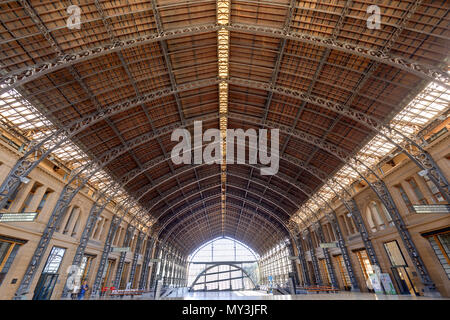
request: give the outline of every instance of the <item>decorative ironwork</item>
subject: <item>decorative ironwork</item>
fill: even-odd
[[[334,268],[331,259],[330,253],[328,248],[322,248],[325,259],[329,276],[333,287],[338,288],[338,284]],[[325,241],[325,237],[324,237],[322,225],[321,226],[320,221],[319,220],[316,224],[317,226],[316,230],[319,237],[319,239],[323,244]]]
[[[150,276],[149,288],[157,287],[156,286],[157,268],[158,264],[157,266],[158,263],[162,263],[162,261],[160,262],[156,262],[152,264],[151,277]],[[158,257],[161,251],[161,244],[158,242],[157,244],[155,240],[156,249],[153,257],[155,258]]]
[[[121,279],[126,256],[127,252],[121,252],[120,254],[118,266],[116,271],[115,278],[113,282],[113,286],[117,288],[119,288],[120,283],[120,279]],[[124,242],[123,243],[123,247],[127,247],[129,246],[132,239],[132,235],[134,231],[134,227],[130,225],[129,225],[125,234]]]
[[[140,276],[139,285],[139,289],[142,290],[146,290],[148,287],[149,274],[150,264],[150,260],[153,249],[154,243],[153,237],[152,239],[151,236],[148,236],[146,243],[143,261],[142,267],[142,271]]]
[[[129,282],[132,283],[134,282],[135,273],[136,273],[137,264],[139,256],[141,250],[141,246],[145,235],[141,232],[139,232],[136,244],[130,271]]]
[[[313,268],[313,270],[315,277],[316,285],[322,285],[323,283],[321,277],[318,261],[316,256],[315,249],[312,242],[311,235],[311,234],[308,228],[307,227],[304,231],[303,235],[304,235],[308,244],[311,259]]]
[[[248,86],[268,90],[276,90],[275,92],[304,100],[347,116],[371,129],[384,135],[395,145],[399,146],[422,170],[425,169],[429,174],[430,179],[434,182],[444,196],[450,199],[448,182],[440,169],[429,154],[417,143],[396,130],[385,125],[379,121],[360,112],[357,112],[346,107],[332,102],[322,98],[314,97],[304,93],[291,89],[279,87],[275,88],[266,83],[261,83],[254,81],[239,79],[231,79],[227,81],[237,84],[244,84]],[[38,159],[30,162],[29,157],[34,156],[35,152],[41,149],[45,142],[51,139],[58,142],[52,142],[56,147],[80,131],[102,119],[118,112],[136,105],[143,102],[136,102],[137,98],[128,101],[106,109],[106,111],[82,118],[71,125],[65,134],[61,130],[37,143],[20,159],[3,183],[0,189],[1,193],[0,200],[0,204],[6,202],[20,183],[20,177],[26,176],[42,160],[53,150],[53,148],[42,152],[42,156]],[[272,122],[257,120],[251,117],[246,117],[247,121],[257,122],[262,125],[266,125],[278,127],[281,125]],[[282,126],[285,132],[290,133],[293,129],[287,126]],[[172,130],[181,125],[174,124],[171,128],[163,127],[169,130]],[[408,143],[414,147],[409,149],[404,143]],[[195,120],[186,121],[187,126]],[[159,134],[167,133],[169,131],[165,130]],[[348,155],[348,152],[339,156]],[[112,110],[117,110],[114,112],[108,112]],[[82,129],[78,126],[82,124]],[[216,82],[216,80],[207,80],[212,81]]]
[[[434,81],[447,88],[450,78],[446,70],[435,67],[414,61],[407,58],[384,53],[379,50],[366,48],[364,47],[329,38],[325,38],[304,33],[294,32],[276,28],[237,23],[231,23],[222,27],[228,30],[249,33],[267,36],[306,43],[339,51],[351,54],[392,66],[413,74],[424,79]],[[1,90],[0,94],[6,91],[40,77],[44,75],[75,64],[107,54],[150,43],[191,35],[209,32],[214,32],[219,30],[220,26],[214,23],[194,26],[187,26],[179,29],[175,29],[147,35],[143,37],[132,38],[93,48],[74,53],[62,54],[52,60],[11,72],[0,78],[0,84],[7,85],[5,89]],[[48,39],[51,44],[54,41],[46,28],[40,32]],[[26,4],[26,0],[20,1]]]
[[[104,246],[95,278],[91,293],[91,297],[95,298],[99,296],[99,292],[103,275],[107,261],[109,253],[111,252],[111,245],[114,237],[119,226],[123,219],[116,216],[114,216],[111,222],[107,237]]]
[[[228,30],[255,34],[280,38],[306,43],[348,53],[365,58],[383,63],[403,70],[422,78],[434,81],[449,89],[448,83],[450,78],[446,70],[419,63],[406,58],[384,53],[379,50],[371,49],[345,42],[297,32],[290,32],[286,33],[282,30],[277,28],[262,26],[254,26],[238,23],[232,23],[228,26]]]
[[[331,211],[331,214],[327,215],[328,219],[330,222],[335,232],[337,237],[337,241],[340,249],[347,272],[349,276],[352,288],[352,291],[360,291],[358,283],[356,278],[348,251],[341,229],[337,220],[336,213],[333,211]]]
[[[134,98],[114,105],[95,112],[71,123],[65,126],[65,128],[45,136],[40,140],[33,141],[29,147],[27,152],[22,156],[11,170],[0,187],[0,206],[5,204],[20,184],[20,177],[25,177],[44,159],[52,152],[74,136],[92,125],[113,115],[127,110],[136,106],[174,93],[173,89],[164,88],[139,97]],[[179,123],[173,123],[162,128],[157,129],[147,135],[150,140],[152,135],[155,137],[170,133],[181,126]],[[178,86],[179,93],[181,88],[188,90],[205,86],[217,83],[217,79],[208,79],[196,82],[198,87],[193,83],[185,84]],[[185,122],[187,127],[192,124],[196,119],[191,119]],[[89,162],[82,171],[92,167],[94,162]],[[210,116],[202,116],[201,119],[206,122]],[[44,146],[51,144],[49,149],[45,151]],[[36,154],[41,155],[36,158]]]
[[[272,217],[276,219],[280,224],[284,226],[285,222],[279,217],[273,213],[274,209],[271,207],[269,207],[263,203],[252,203],[255,207],[259,209],[263,209]],[[170,221],[174,220],[177,216],[172,216],[161,226],[160,233],[168,225]],[[221,183],[215,183],[204,187],[204,191],[210,189],[216,188]],[[184,211],[189,210],[190,206],[183,207],[177,207],[177,214],[178,215]],[[228,194],[233,197],[240,200],[244,199],[240,194],[236,195],[230,190]],[[212,196],[206,197],[202,200],[205,201],[217,197],[217,195]],[[175,207],[184,201],[180,200],[171,206]],[[242,188],[242,186],[232,185],[237,188]],[[256,191],[252,191],[248,191],[257,195]],[[164,212],[168,212],[167,208]],[[164,213],[160,215],[164,217]]]

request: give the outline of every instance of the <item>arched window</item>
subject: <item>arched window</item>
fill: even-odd
[[[336,239],[333,228],[329,222],[326,226],[328,230],[330,241],[330,242],[332,241],[336,241]]]
[[[76,235],[78,231],[79,226],[81,218],[81,216],[79,213],[77,218],[78,219],[76,219],[72,229],[71,235],[72,237]]]
[[[22,213],[27,211],[28,213],[29,211],[29,207],[35,195],[36,195],[36,191],[43,185],[41,183],[35,182],[32,187],[28,194],[19,211],[20,212]]]
[[[189,258],[188,283],[191,287],[194,283],[193,290],[225,290],[248,289],[253,288],[253,284],[259,281],[258,261],[259,257],[253,250],[244,244],[231,238],[225,237],[221,237],[208,242],[197,249]]]
[[[369,226],[372,232],[376,232],[380,230],[382,230],[386,228],[386,222],[383,218],[381,213],[382,211],[387,221],[389,224],[392,220],[388,212],[385,207],[381,204],[379,204],[375,201],[370,201],[366,209],[366,215]]]
[[[74,206],[71,211],[69,216],[66,222],[65,226],[63,230],[63,234],[68,234],[71,229],[73,230],[74,223],[77,221],[80,211],[80,208],[76,206]]]
[[[343,233],[344,233],[344,236],[348,236],[349,234],[348,228],[345,220],[343,216],[341,215],[339,216],[338,217],[338,218],[341,224],[341,228]]]
[[[53,192],[53,190],[49,188],[45,191],[45,192],[41,199],[37,208],[36,211],[39,214],[43,209],[46,202],[48,198]]]
[[[393,223],[392,218],[389,212],[386,207],[382,204],[380,204],[383,213],[388,225],[391,226],[395,225],[394,224],[394,221]]]
[[[356,229],[354,225],[353,218],[347,213],[345,216],[345,218],[347,222],[349,233],[351,235],[355,234],[356,233]]]
[[[137,238],[138,238],[137,234],[133,234],[131,242],[131,251],[134,252],[136,247],[137,242]]]

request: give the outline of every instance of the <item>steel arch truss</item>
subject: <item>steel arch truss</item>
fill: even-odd
[[[447,84],[450,78],[446,70],[436,67],[413,61],[407,58],[393,55],[374,49],[367,48],[353,44],[340,41],[330,38],[325,38],[304,33],[294,32],[276,28],[237,23],[231,23],[222,27],[231,31],[255,34],[294,41],[310,44],[317,46],[351,54],[392,66],[428,80],[435,81],[448,88]],[[0,78],[0,84],[7,86],[0,93],[21,85],[50,73],[93,58],[141,45],[208,32],[213,32],[219,30],[219,25],[209,23],[196,26],[188,26],[181,28],[150,34],[146,36],[128,39],[74,53],[61,54],[55,59],[13,71],[5,75]],[[42,34],[48,34],[48,31],[44,30]]]
[[[255,288],[256,286],[256,285],[251,277],[247,272],[246,270],[241,267],[238,266],[238,265],[231,263],[225,263],[215,262],[217,263],[212,262],[213,265],[207,267],[201,272],[197,276],[194,280],[192,285],[189,288],[189,290],[193,290],[192,289],[196,284],[200,278],[200,277],[205,275],[207,271],[215,267],[222,266],[220,265],[231,266],[237,269],[234,270],[229,271],[231,272],[240,270],[247,276],[245,277],[249,278]]]

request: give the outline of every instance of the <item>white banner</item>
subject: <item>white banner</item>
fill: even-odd
[[[113,247],[111,251],[112,252],[127,252],[131,251],[130,247]]]

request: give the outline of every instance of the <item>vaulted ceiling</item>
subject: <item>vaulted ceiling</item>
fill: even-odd
[[[275,0],[230,0],[229,23],[218,25],[217,1],[201,0],[117,0],[43,1],[3,1],[0,5],[0,49],[2,83],[12,86],[58,128],[70,128],[78,120],[94,114],[97,118],[76,132],[71,139],[93,160],[103,161],[110,150],[122,147],[119,155],[106,161],[104,168],[117,181],[133,169],[139,173],[123,187],[128,194],[136,198],[156,222],[152,228],[164,240],[187,254],[206,241],[222,235],[233,237],[261,253],[288,236],[284,224],[322,183],[304,167],[311,166],[330,176],[343,165],[342,161],[321,146],[324,142],[353,154],[375,134],[358,122],[326,107],[329,100],[386,122],[433,78],[433,68],[441,68],[449,48],[449,1],[382,0],[374,2],[343,0],[303,1]],[[169,155],[175,144],[170,138],[173,129],[185,127],[192,131],[193,120],[203,120],[203,129],[219,128],[219,83],[228,84],[227,129],[273,128],[272,123],[280,124],[290,129],[280,131],[280,167],[278,175],[262,176],[257,165],[227,164],[225,171],[225,188],[221,165],[174,165]],[[220,77],[218,61],[218,29],[228,30],[227,77]],[[369,29],[367,8],[371,3],[381,7],[381,29]],[[81,24],[79,29],[67,28],[68,8],[73,3],[81,8]],[[408,63],[409,59],[429,68],[419,69]],[[300,160],[305,166],[299,167],[294,159]],[[391,57],[403,57],[405,61],[396,60]]]

